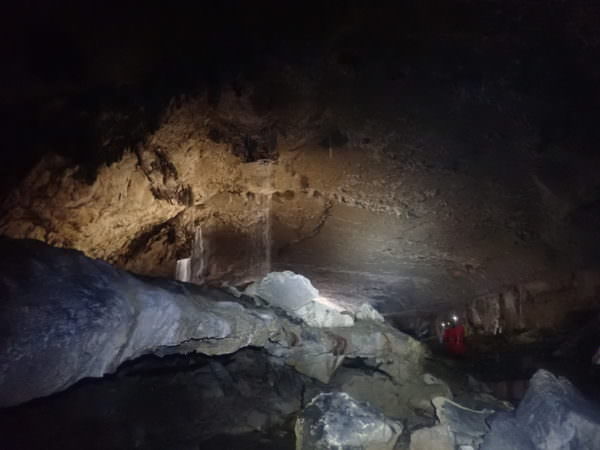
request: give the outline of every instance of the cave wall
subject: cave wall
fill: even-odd
[[[600,269],[589,269],[589,270],[566,273],[545,274],[543,278],[508,287],[499,292],[478,297],[468,303],[463,314],[473,333],[486,335],[515,334],[528,330],[541,330],[552,332],[563,330],[578,329],[583,324],[595,317],[600,309]]]
[[[406,5],[402,13],[386,14],[386,10],[328,6],[322,15],[296,11],[297,17],[314,19],[311,25],[273,30],[278,22],[276,7],[261,19],[238,7],[222,26],[207,19],[207,28],[179,26],[195,15],[182,19],[179,12],[146,11],[147,27],[134,39],[123,40],[107,20],[87,34],[80,20],[57,41],[46,40],[54,59],[40,59],[36,40],[23,47],[23,58],[38,61],[39,67],[17,61],[2,75],[30,81],[7,94],[2,114],[22,124],[3,128],[12,156],[2,170],[20,166],[2,186],[1,235],[33,238],[58,246],[72,247],[142,275],[173,276],[177,259],[192,257],[196,282],[244,284],[270,269],[292,269],[310,276],[325,294],[377,303],[381,310],[432,308],[447,302],[462,303],[480,295],[540,278],[540,274],[595,267],[600,255],[596,140],[597,82],[593,12],[582,3],[560,4],[542,11],[532,2],[492,2],[483,6],[467,0],[454,8]],[[125,8],[113,26],[131,29],[140,19]],[[74,72],[46,75],[66,61],[73,65]],[[202,17],[220,18],[223,10],[207,8]],[[39,10],[26,23],[46,23]],[[100,52],[92,51],[98,36],[105,40]],[[51,26],[39,27],[54,36]]]

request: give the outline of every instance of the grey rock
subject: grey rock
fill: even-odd
[[[498,412],[489,419],[491,430],[485,437],[481,447],[482,450],[502,450],[506,449],[523,450],[536,450],[536,447],[531,440],[528,432],[520,427],[519,427],[514,415],[506,412]]]
[[[353,327],[347,328],[339,328],[334,331],[346,344],[345,355],[350,358],[372,358],[378,361],[379,367],[398,382],[412,381],[416,378],[422,379],[422,364],[427,351],[424,345],[418,341],[385,323],[369,321],[357,321]]]
[[[122,362],[149,353],[164,354],[197,351],[211,355],[230,353],[248,345],[263,346],[278,327],[278,321],[272,313],[245,309],[230,296],[208,290],[189,292],[180,283],[151,280],[144,281],[101,261],[93,260],[76,251],[53,248],[37,241],[2,239],[0,243],[0,371],[0,407],[9,406],[62,390],[83,378],[100,376],[115,371]],[[212,301],[213,296],[222,301]]]
[[[441,424],[447,425],[454,436],[457,445],[470,445],[476,448],[480,445],[484,436],[489,432],[489,427],[486,422],[487,418],[495,412],[492,410],[483,410],[479,411],[467,408],[444,397],[436,397],[432,401],[435,408],[436,414]]]
[[[308,325],[314,327],[351,327],[354,323],[353,314],[345,308],[333,301],[319,295],[319,291],[313,286],[308,278],[290,271],[283,272],[271,272],[247,292],[255,292],[257,296],[266,301],[271,305],[279,307],[291,314],[302,319]]]
[[[289,311],[295,311],[311,302],[315,298],[319,297],[319,291],[313,286],[308,278],[290,271],[282,272],[271,272],[260,281],[256,286],[256,294],[263,299],[273,305],[278,306]]]
[[[374,371],[370,373],[359,370],[342,367],[336,373],[331,384],[341,391],[350,394],[356,401],[367,401],[380,410],[387,416],[393,418],[401,417],[405,419],[411,412],[408,406],[407,401],[408,394],[403,386],[394,383],[389,377],[382,373]]]
[[[433,427],[422,428],[414,431],[411,435],[410,442],[410,450],[455,450],[455,443],[454,438],[447,425],[437,425]]]
[[[275,360],[293,367],[299,372],[327,384],[345,358],[372,358],[396,383],[422,378],[421,364],[425,351],[421,344],[386,324],[371,320],[359,320],[353,327],[315,328],[291,319],[279,310],[256,307],[223,291],[156,279],[141,279],[101,261],[93,260],[76,251],[53,248],[39,242],[0,239],[0,330],[0,406],[10,406],[63,390],[83,378],[100,376],[113,372],[124,362],[149,353],[161,356],[176,353],[198,352],[208,355],[230,354],[246,346],[263,347]],[[243,389],[242,384],[232,382],[217,363],[210,366],[221,382],[220,390]]]
[[[358,309],[355,313],[356,320],[368,320],[380,322],[384,322],[385,319],[383,317],[373,306],[368,303],[363,303]]]
[[[517,450],[544,449],[561,450],[600,449],[600,409],[586,400],[567,379],[557,377],[545,370],[538,370],[531,379],[529,389],[514,413],[497,414],[490,420],[491,431],[486,437],[482,447],[486,450],[501,450],[508,445]]]
[[[203,448],[241,449],[247,447],[230,438],[231,444],[220,446],[203,445],[198,442],[219,435],[230,435],[234,433],[251,433],[285,425],[291,414],[301,410],[302,392],[311,388],[312,382],[288,366],[271,364],[269,355],[263,350],[245,347],[234,354],[217,358],[201,355],[175,356],[167,359],[141,358],[118,370],[116,376],[104,377],[91,383],[81,383],[68,391],[37,402],[0,410],[0,435],[2,439],[1,449],[128,449],[141,448],[149,450],[179,449],[187,442],[195,442],[194,449]],[[220,361],[229,373],[226,377],[235,381],[237,390],[220,387],[228,383],[209,366],[216,360]],[[36,433],[19,433],[14,430],[29,430]],[[246,389],[239,389],[242,379]]]
[[[385,417],[380,411],[365,403],[359,403],[347,394],[339,393],[321,393],[311,401],[298,417],[295,427],[297,450],[355,449],[360,450],[392,450],[403,429],[402,425]]]
[[[423,382],[429,386],[436,387],[440,390],[441,394],[437,396],[453,399],[453,395],[452,391],[446,382],[426,372],[423,376]]]
[[[327,329],[311,328],[285,320],[278,334],[271,337],[266,346],[267,351],[274,356],[279,358],[287,364],[295,368],[298,372],[316,379],[324,383],[328,383],[331,377],[345,358],[346,341]]]

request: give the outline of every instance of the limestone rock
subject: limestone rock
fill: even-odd
[[[310,280],[303,276],[289,271],[283,272],[273,272],[264,277],[257,285],[256,290],[256,294],[271,304],[292,312],[309,303],[319,296],[319,291],[311,284]]]
[[[374,358],[381,364],[380,368],[388,374],[397,382],[403,383],[408,381],[412,382],[417,377],[422,378],[422,362],[427,352],[423,344],[404,333],[397,330],[385,323],[366,321],[357,321],[353,327],[347,328],[339,328],[335,330],[336,334],[345,341],[346,345],[345,355],[349,358]]]
[[[368,303],[363,303],[356,312],[355,316],[357,320],[368,320],[380,322],[384,322],[384,318],[373,306]]]
[[[338,369],[330,384],[338,390],[348,393],[355,399],[359,401],[367,401],[382,411],[387,417],[394,418],[410,419],[427,417],[434,419],[434,408],[431,399],[448,393],[447,386],[443,384],[437,384],[429,385],[422,382],[417,376],[399,382],[387,373],[388,365],[371,360],[359,359],[348,359],[342,367]],[[418,367],[412,369],[417,372]]]
[[[290,365],[295,368],[298,372],[316,379],[324,383],[328,383],[336,370],[343,361],[345,357],[342,350],[343,343],[338,341],[334,335],[324,333],[314,332],[311,330],[303,330],[297,333],[302,340],[288,349],[284,349],[284,357],[286,364]]]
[[[446,398],[440,397],[436,397],[432,401],[436,411],[436,414],[441,424],[448,426],[449,430],[453,435],[457,445],[463,445],[472,446],[477,449],[481,443],[483,438],[490,429],[485,420],[495,411],[489,410],[478,411],[467,408]]]
[[[406,400],[407,394],[405,390],[383,373],[375,371],[370,373],[361,370],[349,369],[342,367],[336,373],[332,383],[339,390],[347,393],[358,401],[367,401],[372,405],[382,411],[387,417],[394,418],[407,417],[411,412]]]
[[[359,403],[346,393],[323,393],[315,397],[302,412],[295,423],[296,450],[322,450],[340,448],[350,448],[360,450],[392,450],[403,428],[401,424],[388,419],[379,411],[366,403]]]
[[[502,450],[506,449],[525,450],[536,450],[537,448],[533,443],[529,435],[529,431],[520,428],[513,414],[505,412],[500,412],[492,416],[489,420],[491,431],[486,435],[481,447],[484,450]]]
[[[281,308],[291,314],[300,318],[310,326],[315,327],[349,327],[353,325],[354,321],[352,313],[334,302],[319,295],[319,291],[312,285],[309,279],[303,276],[289,271],[270,273],[256,285],[256,295],[273,305]]]
[[[443,394],[438,396],[445,397],[451,399],[454,397],[450,388],[446,382],[426,372],[423,376],[423,381],[426,385],[436,387],[441,390]]]
[[[531,379],[528,391],[516,410],[513,414],[505,413],[494,418],[491,423],[491,431],[486,438],[482,448],[489,450],[498,450],[508,443],[519,449],[591,449],[600,448],[600,409],[586,400],[568,380],[556,377],[548,371],[538,370]]]
[[[423,428],[416,430],[411,434],[410,443],[410,450],[455,450],[455,443],[453,435],[450,432],[447,425],[438,425],[433,427]]]
[[[153,280],[143,281],[106,263],[88,258],[76,251],[52,248],[37,241],[21,241],[2,238],[0,242],[0,330],[0,406],[9,406],[62,390],[85,377],[97,377],[115,371],[122,362],[149,353],[165,354],[179,352],[199,351],[210,355],[228,353],[250,345],[263,346],[278,326],[277,318],[271,313],[248,310],[228,295],[207,289],[192,293],[178,283]],[[211,301],[212,296],[225,301]]]

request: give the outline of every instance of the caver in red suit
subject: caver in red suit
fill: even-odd
[[[466,348],[464,340],[465,334],[465,329],[463,325],[458,324],[458,325],[451,327],[445,329],[443,338],[447,351],[451,354],[457,356],[463,356],[466,352]]]

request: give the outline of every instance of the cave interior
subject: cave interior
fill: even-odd
[[[13,2],[2,16],[0,200],[0,449],[440,449],[600,449],[600,109],[600,4],[583,0],[410,1],[372,5],[360,2],[260,2],[138,3]],[[459,351],[449,343],[449,330],[463,335]]]

